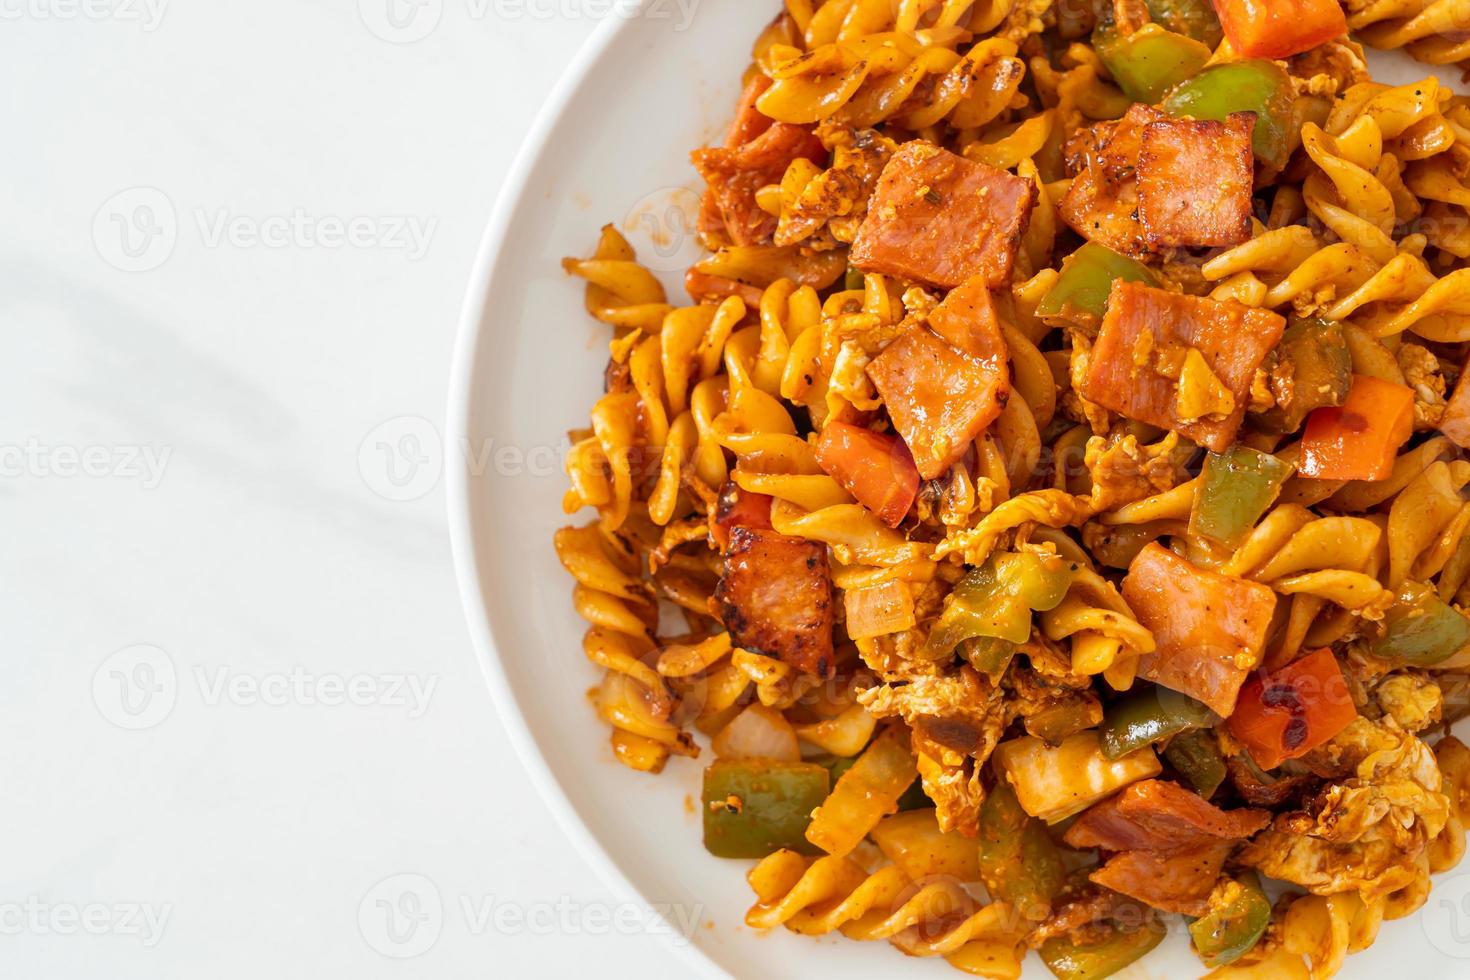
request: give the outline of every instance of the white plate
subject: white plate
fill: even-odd
[[[571,583],[550,547],[553,530],[572,521],[561,512],[565,430],[586,425],[587,412],[600,393],[608,329],[585,314],[581,284],[561,273],[560,258],[590,253],[602,223],[616,222],[677,297],[679,275],[697,253],[689,227],[697,178],[687,160],[691,148],[718,139],[727,124],[753,39],[778,8],[777,0],[644,0],[641,16],[610,16],[581,52],[543,110],[508,180],[480,251],[460,330],[449,408],[451,445],[463,451],[449,481],[449,524],[467,615],[487,680],[510,737],[569,838],[611,886],[632,901],[676,907],[701,921],[690,941],[671,939],[701,974],[758,977],[960,976],[944,963],[909,960],[886,945],[757,933],[741,923],[752,896],[743,878],[749,862],[716,860],[702,849],[696,808],[702,762],[677,759],[658,777],[632,773],[612,759],[607,732],[583,696],[599,675],[580,652],[583,626],[570,605]],[[1342,977],[1374,977],[1410,968],[1426,976],[1470,976],[1470,875],[1446,876],[1427,909],[1411,920],[1386,924],[1375,948],[1350,959]],[[1168,944],[1126,973],[1127,977],[1194,977],[1203,972],[1175,925]],[[1050,976],[1033,956],[1026,976]],[[695,11],[685,30],[682,7]]]

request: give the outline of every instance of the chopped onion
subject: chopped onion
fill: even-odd
[[[869,743],[876,726],[876,720],[861,704],[854,704],[835,717],[795,728],[800,738],[833,755],[848,757],[857,755]]]
[[[855,640],[892,634],[912,628],[916,622],[913,600],[907,583],[894,579],[873,586],[849,590],[844,593],[847,629],[849,637]]]
[[[777,710],[758,703],[749,706],[739,714],[714,737],[713,746],[716,755],[723,759],[764,758],[790,762],[801,761],[797,736],[792,726]]]

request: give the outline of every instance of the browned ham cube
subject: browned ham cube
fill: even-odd
[[[1115,281],[1081,392],[1084,398],[1129,418],[1174,431],[1216,452],[1225,452],[1234,441],[1248,405],[1251,380],[1267,353],[1280,342],[1286,320],[1273,312],[1251,308],[1232,300],[1224,302],[1181,294],[1120,280]],[[1178,382],[1152,366],[1163,353],[1195,347],[1213,373],[1235,398],[1235,410],[1228,415],[1185,420],[1177,415]]]
[[[1133,560],[1122,586],[1122,595],[1140,623],[1153,632],[1157,648],[1139,659],[1139,676],[1199,701],[1224,718],[1233,712],[1241,685],[1263,656],[1277,595],[1266,585],[1229,576],[1196,566],[1156,543],[1151,543]]]
[[[801,672],[826,677],[833,673],[833,643],[834,605],[826,546],[821,543],[748,526],[735,526],[730,532],[730,544],[725,556],[723,575],[715,593],[725,625],[737,647],[780,659]]]
[[[1251,238],[1252,192],[1254,181],[1254,158],[1252,145],[1255,117],[1252,113],[1234,113],[1226,121],[1166,119],[1151,123],[1144,129],[1138,163],[1139,213],[1148,243],[1154,249],[1173,247],[1225,247],[1240,244]]]
[[[1149,125],[1166,117],[1162,112],[1142,104],[1135,104],[1121,120],[1099,123],[1074,135],[1066,146],[1068,171],[1076,176],[1058,206],[1058,213],[1069,226],[1089,241],[1128,255],[1143,256],[1149,248],[1139,214],[1137,169],[1144,130]]]
[[[916,325],[888,347],[868,365],[867,372],[884,401],[894,425],[910,449],[921,477],[934,480],[961,458],[974,440],[1000,415],[1009,387],[1006,346],[983,278],[978,277],[954,291],[929,315],[929,325]]]
[[[1030,181],[980,163],[976,163],[920,140],[900,146],[881,174],[867,214],[851,247],[850,260],[858,269],[951,289],[978,275],[992,288],[1009,285],[1016,253],[1037,198],[1036,188]]]

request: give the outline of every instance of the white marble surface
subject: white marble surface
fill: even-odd
[[[385,21],[386,0],[14,0],[0,4],[0,119],[5,137],[0,315],[0,614],[7,669],[0,691],[0,772],[5,802],[0,849],[0,975],[11,977],[509,977],[683,972],[684,965],[570,853],[506,743],[468,642],[449,559],[435,453],[462,286],[497,189],[541,99],[609,4],[590,0],[393,0],[410,20]],[[418,931],[387,932],[382,898],[424,897]]]

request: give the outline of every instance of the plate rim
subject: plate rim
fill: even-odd
[[[461,304],[451,362],[446,413],[446,459],[457,458],[449,449],[466,444],[470,431],[477,358],[486,319],[491,315],[490,296],[516,211],[524,201],[528,184],[557,124],[593,68],[650,1],[640,0],[631,15],[609,15],[582,43],[541,106],[511,164],[481,238]],[[649,900],[631,881],[578,814],[541,751],[505,671],[482,596],[486,584],[482,579],[474,545],[471,495],[475,477],[462,453],[457,464],[446,466],[446,517],[456,582],[471,640],[500,722],[521,765],[562,832],[600,880],[618,899],[649,907]],[[660,942],[703,976],[721,978],[730,976],[696,943],[680,943],[661,935]]]

